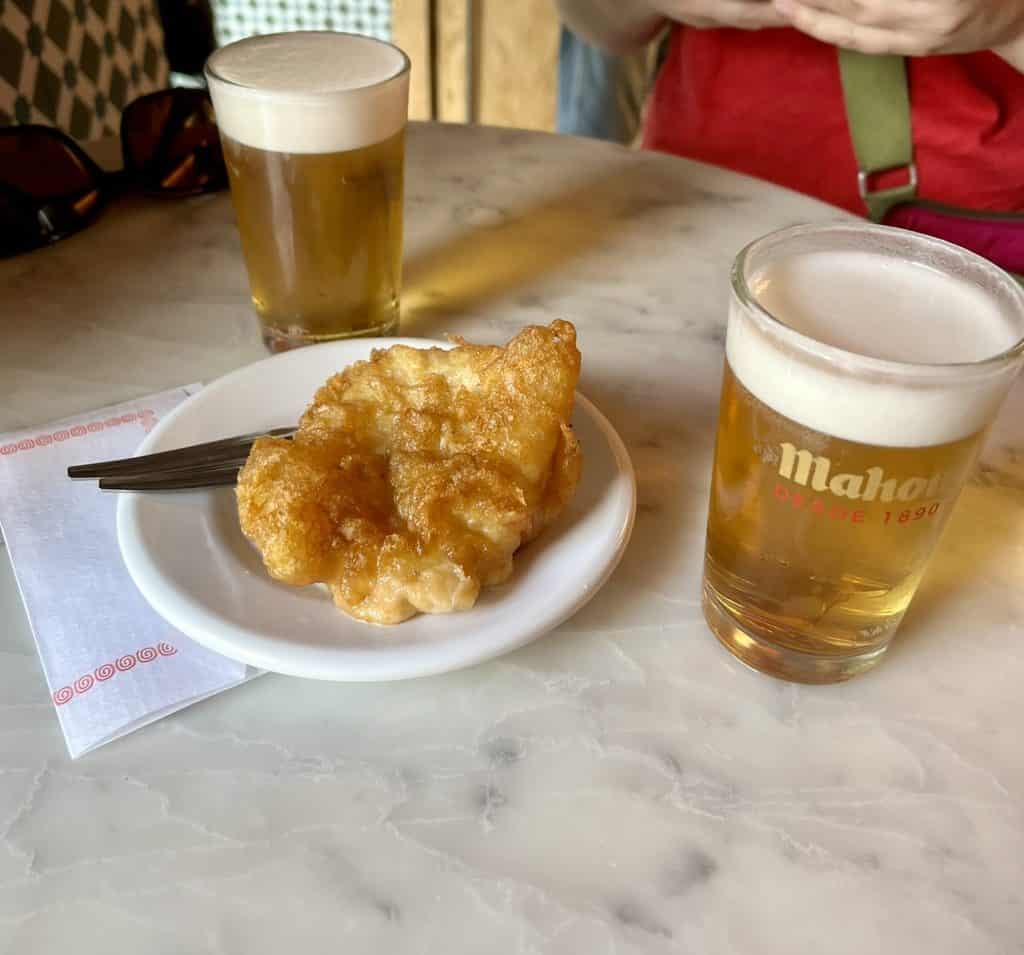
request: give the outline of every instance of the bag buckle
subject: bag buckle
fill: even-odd
[[[858,191],[867,208],[869,216],[873,221],[880,222],[892,207],[916,198],[918,183],[918,175],[916,163],[912,161],[910,163],[885,169],[872,170],[858,169]],[[908,178],[906,183],[896,186],[874,191],[870,189],[869,176],[897,171],[902,169],[906,170]]]

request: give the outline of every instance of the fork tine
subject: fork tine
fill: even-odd
[[[229,466],[210,467],[141,476],[117,476],[99,479],[99,489],[105,491],[172,491],[231,485],[236,483],[240,468],[238,464]]]
[[[295,433],[295,427],[283,427],[264,432],[258,432],[157,453],[128,458],[97,462],[69,467],[67,473],[71,479],[138,476],[175,469],[184,469],[199,465],[229,464],[240,459],[244,461],[253,443],[262,436],[287,437]]]

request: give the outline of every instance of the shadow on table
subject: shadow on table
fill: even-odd
[[[943,617],[962,589],[983,581],[994,572],[998,573],[1009,564],[1018,561],[1020,522],[1006,519],[1008,514],[1021,507],[1021,492],[1006,488],[973,484],[965,488],[941,540],[932,562],[889,651],[890,655],[915,650],[918,639],[926,640],[940,629]],[[969,639],[969,633],[961,633],[956,639]]]
[[[408,259],[404,266],[402,305],[403,330],[415,335],[428,334],[431,320],[456,317],[566,267],[571,262],[602,247],[622,234],[630,221],[652,210],[685,202],[688,198],[677,194],[643,198],[637,196],[637,166],[632,159],[604,174],[580,181],[570,190],[543,197],[522,208],[503,208],[486,204],[486,196],[455,210],[456,220],[464,227],[459,234]]]

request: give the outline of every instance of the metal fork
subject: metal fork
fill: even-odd
[[[263,432],[257,432],[148,455],[70,466],[67,472],[70,479],[99,479],[99,489],[106,490],[160,491],[182,490],[234,484],[254,442],[261,437],[291,438],[297,429],[293,427],[282,427]]]

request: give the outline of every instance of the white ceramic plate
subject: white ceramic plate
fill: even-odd
[[[484,591],[473,610],[443,615],[420,615],[396,626],[378,627],[357,621],[336,610],[324,587],[294,588],[272,580],[239,528],[233,488],[164,494],[124,494],[117,505],[119,547],[133,579],[150,604],[174,627],[216,652],[260,668],[302,677],[349,681],[392,680],[446,672],[498,656],[542,636],[583,606],[608,578],[625,549],[633,525],[636,497],[635,476],[624,444],[604,417],[587,399],[578,396],[573,422],[584,456],[583,477],[572,502],[558,522],[517,555],[514,577],[502,586]],[[301,349],[252,364],[213,382],[161,421],[137,451],[143,454],[294,423],[328,375],[369,356],[370,349],[400,343],[425,348],[424,339],[361,339]]]

